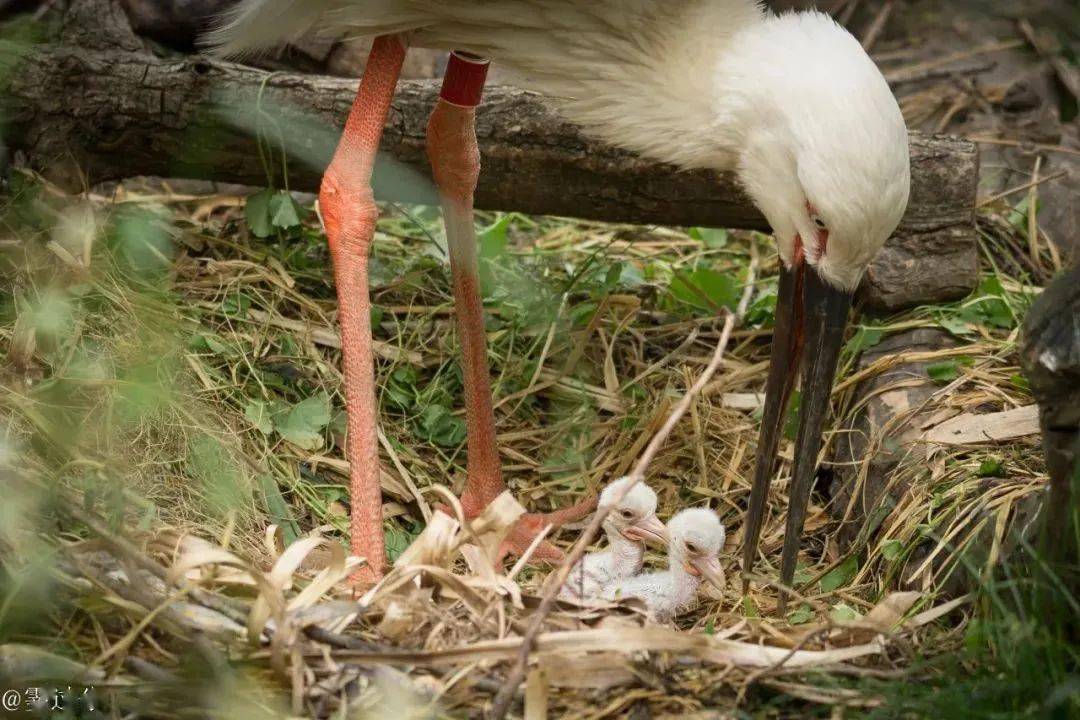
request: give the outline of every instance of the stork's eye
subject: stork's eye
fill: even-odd
[[[695,544],[690,542],[686,542],[685,545],[687,551],[693,554],[699,554],[699,547]]]
[[[634,511],[626,509],[621,511],[622,517],[626,519],[632,519],[634,516]]]
[[[818,230],[826,230],[827,226],[824,220],[819,216],[815,214],[810,217],[812,221]]]

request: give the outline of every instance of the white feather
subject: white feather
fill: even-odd
[[[636,519],[655,516],[657,504],[656,492],[640,481],[630,489],[618,504],[614,506],[615,497],[633,480],[629,477],[623,477],[611,482],[600,495],[597,508],[602,509],[613,505],[603,525],[608,543],[606,550],[585,555],[572,569],[560,593],[561,598],[580,600],[599,598],[605,587],[633,576],[640,572],[643,566],[645,549],[643,542],[629,539],[621,532],[631,523],[620,516],[623,511],[631,511]]]
[[[604,589],[603,598],[614,600],[636,598],[645,602],[650,619],[660,622],[668,622],[693,605],[702,580],[685,569],[684,564],[686,557],[685,542],[690,541],[703,548],[708,556],[714,558],[718,556],[725,542],[725,529],[713,512],[702,508],[682,510],[668,524],[670,536],[669,553],[669,569],[665,571],[640,574],[634,577],[612,583]]]

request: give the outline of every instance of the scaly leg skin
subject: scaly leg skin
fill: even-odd
[[[370,584],[382,577],[386,564],[377,440],[377,413],[370,319],[370,303],[368,283],[368,259],[378,213],[370,183],[377,150],[406,51],[404,41],[395,35],[376,38],[339,145],[321,183],[319,204],[332,256],[339,309],[348,428],[346,453],[350,464],[351,553],[368,561],[351,580],[358,584]]]
[[[487,61],[457,52],[450,56],[440,97],[430,118],[427,130],[427,151],[441,200],[450,256],[451,273],[458,327],[461,341],[467,429],[467,483],[461,499],[466,518],[474,518],[505,489],[497,446],[488,365],[473,214],[473,199],[480,168],[475,126],[475,108],[479,103],[488,67]],[[546,525],[557,526],[586,516],[596,504],[593,499],[547,515],[527,514],[508,535],[501,554],[512,553],[520,555]],[[543,542],[531,556],[537,561],[560,562],[564,554],[552,544]]]

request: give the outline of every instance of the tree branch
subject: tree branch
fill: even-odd
[[[7,146],[25,153],[32,166],[68,188],[138,175],[196,178],[261,186],[271,183],[297,190],[316,191],[355,93],[356,81],[262,71],[200,57],[162,59],[147,55],[62,44],[19,49],[0,45],[0,64],[17,68],[0,79]],[[477,120],[483,166],[476,198],[478,207],[633,223],[766,229],[766,222],[729,173],[684,172],[590,140],[547,108],[536,95],[509,87],[490,87]],[[976,146],[962,139],[912,134],[912,198],[903,223],[869,271],[862,297],[869,306],[888,309],[961,297],[975,288],[977,263],[973,208],[978,167]],[[375,174],[376,194],[385,199],[437,204],[429,177],[424,138],[427,118],[438,92],[438,81],[401,82],[382,143],[382,160]]]

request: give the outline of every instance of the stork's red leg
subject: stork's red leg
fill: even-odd
[[[467,517],[475,517],[496,497],[505,490],[498,453],[488,367],[473,213],[473,199],[480,168],[475,126],[475,108],[479,103],[487,70],[487,61],[460,53],[453,53],[449,61],[440,98],[430,118],[427,131],[427,147],[442,205],[450,256],[451,272],[462,355],[467,431],[467,484],[461,499]],[[582,517],[590,512],[595,503],[588,501],[573,507],[547,515],[527,515],[507,537],[507,551],[522,553],[545,525],[558,525]],[[562,553],[553,545],[544,542],[533,555],[534,559],[556,562],[562,559]]]
[[[368,278],[368,257],[378,215],[371,184],[377,150],[406,50],[402,39],[388,35],[375,40],[360,86],[339,144],[321,183],[319,203],[334,266],[341,332],[348,429],[346,453],[350,464],[351,552],[368,560],[354,580],[367,583],[380,578],[386,566],[377,442],[377,414],[372,347]]]

